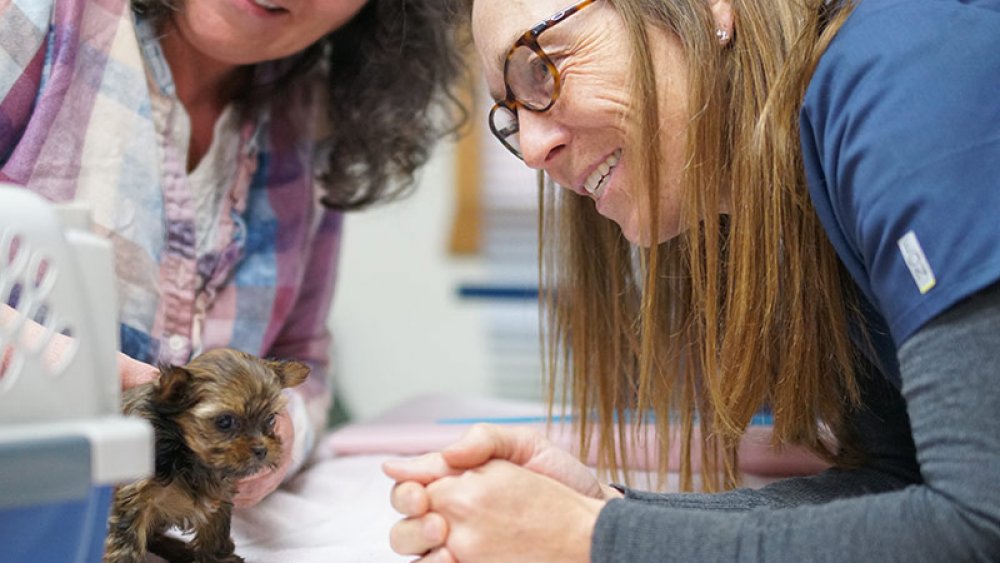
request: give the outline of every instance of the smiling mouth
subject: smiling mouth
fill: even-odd
[[[268,0],[251,0],[254,4],[272,13],[277,13],[287,11],[283,8],[273,3]]]
[[[617,149],[589,175],[584,183],[583,187],[593,198],[598,199],[602,196],[606,188],[606,180],[610,177],[611,173],[617,165],[621,157],[622,149]]]

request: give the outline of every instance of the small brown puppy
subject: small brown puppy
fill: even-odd
[[[282,445],[274,430],[275,418],[285,403],[281,390],[302,383],[310,371],[305,364],[293,361],[269,361],[233,349],[217,349],[202,354],[183,367],[164,367],[158,380],[124,392],[124,413],[140,416],[152,422],[155,436],[155,473],[151,477],[121,487],[114,493],[105,548],[104,563],[142,562],[148,549],[169,561],[242,562],[229,535],[236,481],[279,463]],[[195,534],[190,544],[164,534],[172,526]]]

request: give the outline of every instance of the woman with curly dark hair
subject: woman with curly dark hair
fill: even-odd
[[[0,57],[13,63],[0,67],[0,181],[23,186],[55,202],[80,201],[91,207],[93,230],[113,242],[116,256],[120,317],[120,370],[125,388],[151,379],[157,363],[183,364],[202,351],[226,345],[262,356],[300,359],[312,365],[310,380],[298,388],[276,425],[288,448],[280,468],[245,480],[236,504],[251,506],[275,488],[308,454],[316,432],[324,426],[330,395],[326,381],[330,338],[325,323],[335,279],[342,212],[398,197],[409,189],[435,141],[453,129],[461,111],[451,92],[463,62],[451,36],[446,3],[424,0],[30,0],[14,0],[0,6]]]

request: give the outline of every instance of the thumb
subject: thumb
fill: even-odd
[[[118,369],[120,376],[123,390],[153,381],[158,378],[160,373],[158,369],[154,366],[137,361],[122,353],[117,353],[117,359]]]
[[[418,457],[407,459],[398,459],[385,461],[382,465],[383,472],[397,482],[413,481],[426,485],[442,477],[461,473],[448,465],[439,453],[430,453]]]
[[[449,446],[442,451],[443,458],[451,467],[467,469],[480,466],[492,459],[503,459],[518,465],[522,465],[531,459],[534,452],[532,435],[528,429],[520,428],[510,428],[489,424],[477,424],[470,429],[459,441]]]

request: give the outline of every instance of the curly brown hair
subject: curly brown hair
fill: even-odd
[[[466,68],[452,23],[455,14],[449,0],[369,0],[353,19],[281,65],[279,76],[242,91],[235,101],[247,107],[279,94],[297,79],[321,67],[329,100],[327,112],[331,127],[328,136],[319,142],[328,158],[318,179],[325,189],[324,205],[343,210],[356,210],[378,202],[398,199],[412,190],[417,170],[428,161],[434,142],[456,132],[467,113],[454,91]],[[156,20],[166,20],[172,12],[183,8],[183,0],[131,0],[134,12]]]

